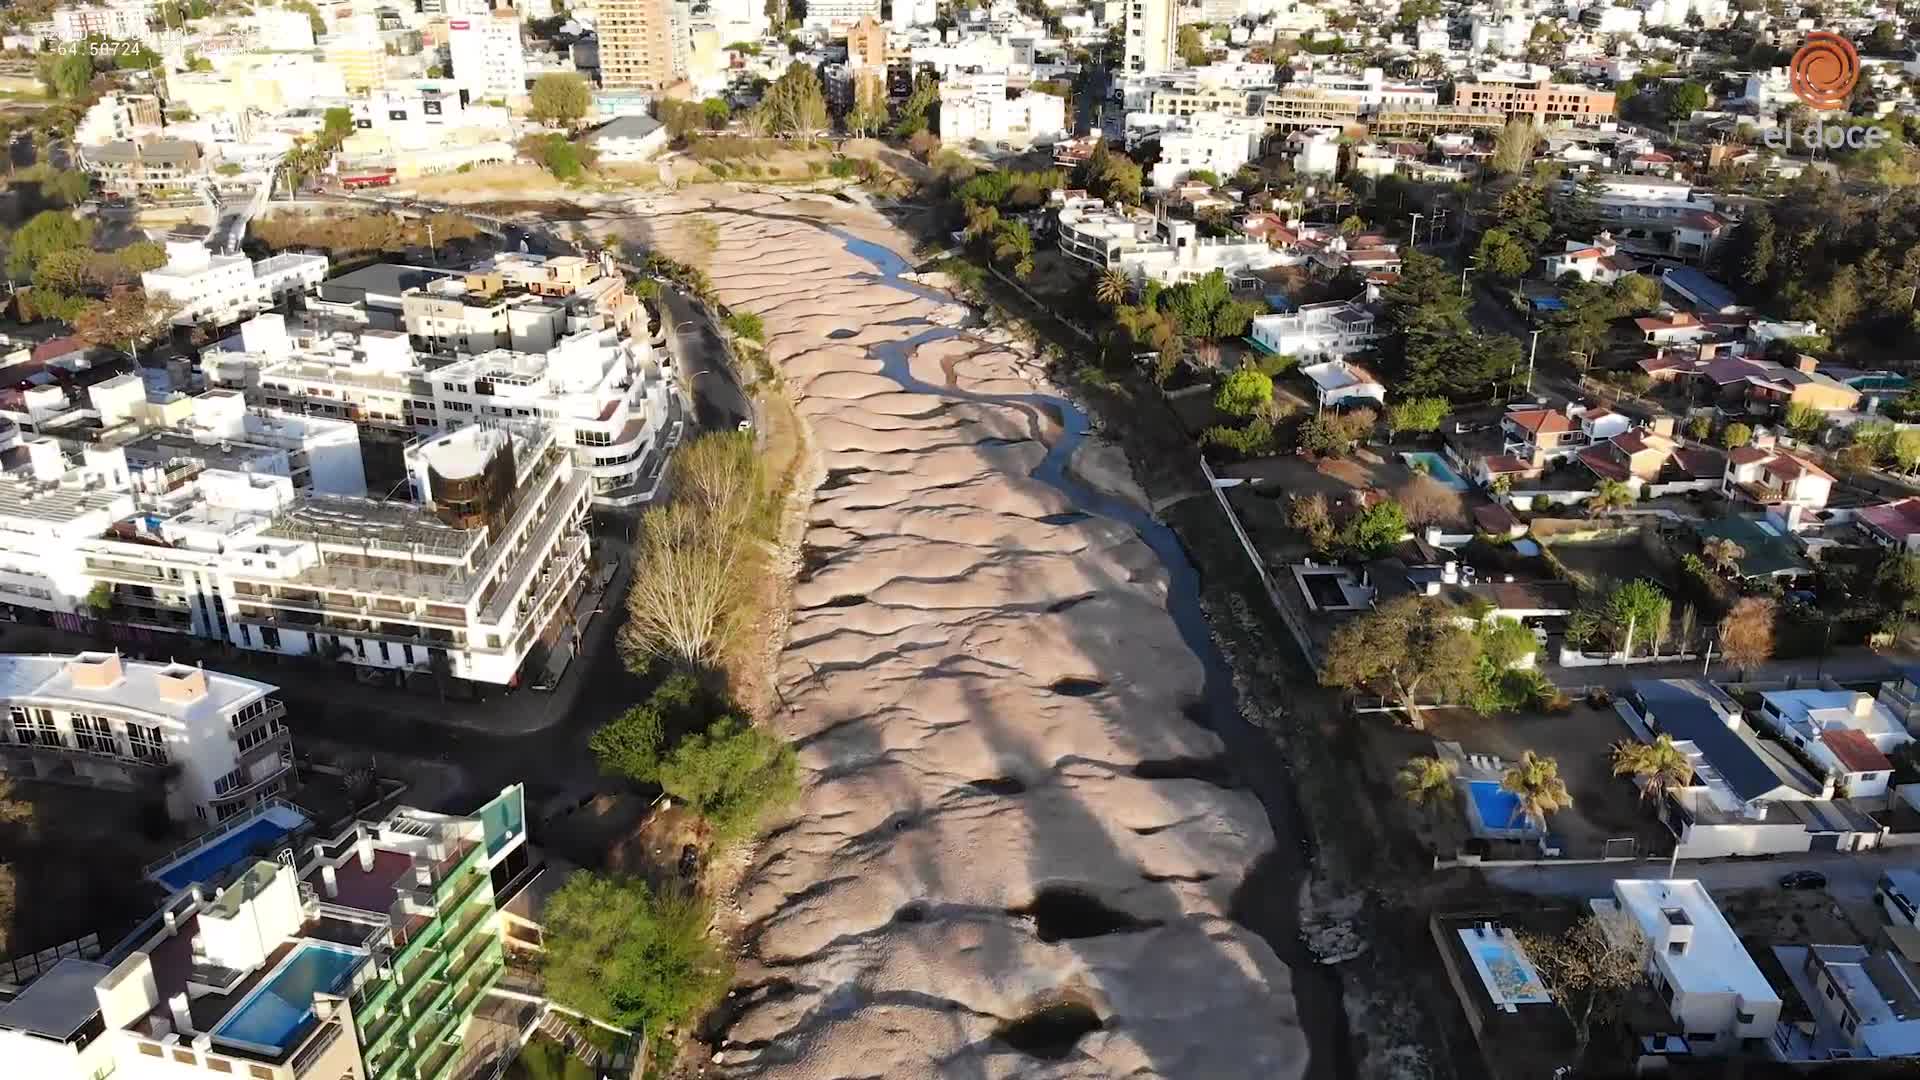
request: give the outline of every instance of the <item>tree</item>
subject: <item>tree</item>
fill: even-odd
[[[591,104],[591,90],[585,79],[576,74],[561,72],[549,72],[536,79],[530,92],[530,116],[538,122],[571,128],[585,116]]]
[[[994,231],[993,258],[1012,269],[1017,278],[1026,279],[1033,270],[1034,241],[1030,230],[1025,223],[1017,221],[1002,221]]]
[[[1692,80],[1686,80],[1669,87],[1666,93],[1665,111],[1668,121],[1686,121],[1696,112],[1705,109],[1709,103],[1709,94],[1704,86]]]
[[[123,288],[116,290],[104,300],[89,303],[74,320],[75,335],[93,346],[112,347],[126,346],[137,360],[140,346],[163,333],[179,306],[168,300],[150,298],[138,289]]]
[[[1352,452],[1358,440],[1370,431],[1375,419],[1370,410],[1360,410],[1352,414],[1342,414],[1331,411],[1320,412],[1301,425],[1296,434],[1299,448],[1311,454],[1330,457],[1343,457]]]
[[[1567,635],[1570,640],[1583,645],[1602,643],[1615,650],[1629,650],[1637,643],[1647,642],[1656,645],[1667,636],[1672,603],[1656,584],[1644,579],[1635,579],[1612,584],[1591,594],[1585,604],[1569,618]]]
[[[1254,368],[1242,367],[1228,374],[1223,380],[1216,391],[1214,402],[1216,408],[1229,415],[1245,419],[1265,410],[1273,403],[1273,379]]]
[[[1752,427],[1739,421],[1727,425],[1721,432],[1721,440],[1724,447],[1728,449],[1735,449],[1746,446],[1751,442],[1753,435]]]
[[[1501,780],[1501,788],[1516,798],[1516,815],[1526,820],[1541,832],[1545,832],[1548,814],[1573,806],[1573,801],[1564,781],[1559,776],[1555,758],[1537,755],[1532,749],[1523,752],[1521,759],[1506,769]]]
[[[792,799],[798,794],[796,759],[792,748],[766,732],[733,717],[722,717],[704,730],[684,737],[658,765],[658,782],[667,793],[686,802],[706,820],[720,842],[730,842],[750,834],[765,814]]]
[[[1702,554],[1715,569],[1724,574],[1730,574],[1737,570],[1740,562],[1746,556],[1746,551],[1741,545],[1729,538],[1717,537],[1706,540],[1702,545]]]
[[[1436,431],[1451,410],[1450,404],[1445,398],[1437,396],[1401,398],[1386,408],[1385,421],[1391,438],[1405,433],[1422,434]]]
[[[81,50],[65,51],[42,62],[40,76],[52,96],[64,99],[79,99],[86,94],[94,76],[93,62],[89,55]]]
[[[1289,525],[1304,534],[1314,552],[1321,553],[1329,551],[1333,544],[1335,532],[1325,497],[1319,491],[1292,498],[1289,510]]]
[[[1430,476],[1417,474],[1395,492],[1394,499],[1401,509],[1407,523],[1418,526],[1461,520],[1464,516],[1464,501],[1460,493]]]
[[[1588,500],[1588,508],[1595,516],[1631,506],[1635,501],[1633,490],[1625,483],[1619,480],[1607,479],[1601,481],[1592,497]]]
[[[136,278],[139,274],[162,267],[167,263],[166,251],[161,244],[149,240],[137,240],[114,252],[114,260],[123,272]],[[100,282],[109,285],[116,282]]]
[[[1173,317],[1182,335],[1212,341],[1235,337],[1244,334],[1250,321],[1263,309],[1251,301],[1235,300],[1225,274],[1215,270],[1195,280],[1177,285],[1160,292],[1158,306]]]
[[[1532,252],[1508,231],[1500,228],[1493,228],[1483,233],[1475,254],[1481,268],[1487,272],[1509,279],[1516,279],[1526,274],[1533,264]]]
[[[828,127],[829,113],[819,79],[813,68],[796,60],[767,90],[755,112],[762,129],[771,134],[811,135]]]
[[[625,776],[644,783],[659,783],[661,765],[670,736],[677,736],[704,725],[721,708],[719,703],[709,699],[694,676],[678,671],[655,688],[645,703],[632,707],[604,725],[590,737],[589,743],[602,772]]]
[[[80,170],[55,170],[39,183],[40,194],[44,199],[69,207],[76,206],[87,198],[91,190],[91,180],[85,172]]]
[[[1454,782],[1456,771],[1453,762],[1431,756],[1410,757],[1397,774],[1396,786],[1403,798],[1417,808],[1430,812],[1436,812],[1451,804],[1456,797]]]
[[[1920,431],[1904,429],[1895,434],[1889,449],[1889,454],[1898,468],[1903,472],[1910,474],[1920,468]]]
[[[1622,740],[1614,744],[1611,754],[1612,773],[1616,776],[1633,776],[1641,780],[1641,797],[1657,804],[1668,792],[1686,787],[1695,773],[1690,758],[1676,746],[1670,735],[1660,734],[1651,744],[1628,740]]]
[[[1425,596],[1403,595],[1338,627],[1331,636],[1320,675],[1322,685],[1351,689],[1371,688],[1399,705],[1415,729],[1424,726],[1418,695],[1425,693],[1441,697],[1465,695],[1472,688],[1479,651],[1474,635],[1459,624],[1451,608]]]
[[[1072,186],[1085,189],[1094,196],[1120,205],[1135,206],[1140,204],[1144,180],[1141,166],[1119,151],[1111,149],[1104,138],[1096,144],[1088,159],[1076,167],[1072,175]]]
[[[1711,417],[1706,414],[1691,416],[1687,421],[1684,429],[1687,436],[1693,440],[1703,442],[1707,440],[1711,433],[1712,423]]]
[[[887,99],[884,79],[877,76],[856,76],[855,81],[855,101],[846,118],[847,129],[858,137],[879,131],[888,121]]]
[[[938,136],[928,130],[920,130],[912,133],[908,140],[908,149],[912,155],[923,162],[928,160],[935,150],[939,149],[940,144]]]
[[[53,252],[89,248],[92,238],[94,225],[91,219],[79,218],[67,213],[49,210],[37,214],[12,235],[8,245],[7,276],[17,281],[30,281],[41,259]]]
[[[1818,434],[1825,421],[1825,415],[1819,410],[1802,402],[1789,402],[1785,410],[1784,421],[1787,427],[1797,440],[1810,441]]]
[[[731,107],[723,97],[709,97],[700,103],[707,128],[717,130],[726,128],[731,118]]]
[[[1747,676],[1768,661],[1774,652],[1777,607],[1775,601],[1768,597],[1748,596],[1737,601],[1722,620],[1719,627],[1720,642],[1723,659]]]
[[[750,556],[747,539],[712,527],[705,515],[689,504],[677,502],[644,515],[641,538],[636,548],[627,603],[629,617],[618,637],[631,665],[642,666],[656,656],[666,656],[688,666],[702,666],[715,660],[732,636],[743,591],[743,578]]]
[[[1490,167],[1497,173],[1504,175],[1514,175],[1524,171],[1531,160],[1538,137],[1538,130],[1529,118],[1515,117],[1509,119],[1497,138]]]
[[[1573,1062],[1583,1062],[1595,1017],[1613,1012],[1643,980],[1648,946],[1636,923],[1629,916],[1587,914],[1562,935],[1552,936],[1528,933],[1520,935],[1522,945],[1555,1001],[1560,1003],[1574,1029],[1576,1042]]]
[[[1209,61],[1209,53],[1197,26],[1189,24],[1178,28],[1176,40],[1176,52],[1188,67],[1205,67]]]
[[[1094,293],[1095,299],[1109,307],[1115,307],[1123,303],[1129,296],[1132,288],[1132,279],[1123,271],[1116,268],[1108,268],[1099,275],[1095,282]]]
[[[724,951],[706,932],[712,915],[703,899],[675,891],[655,892],[641,879],[606,877],[582,870],[574,872],[547,901],[543,911],[543,950],[539,957],[547,994],[561,1005],[612,1024],[651,1032],[680,1023],[710,1006],[724,990],[730,973]]]

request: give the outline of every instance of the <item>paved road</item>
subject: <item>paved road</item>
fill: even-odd
[[[739,385],[727,359],[725,345],[710,323],[697,310],[693,301],[676,288],[668,287],[661,293],[662,317],[672,323],[667,336],[668,350],[679,369],[681,385],[689,388],[693,396],[695,417],[698,427],[703,430],[734,430],[741,421],[753,418],[751,403]]]
[[[1869,853],[1808,853],[1763,859],[1680,861],[1672,876],[1700,880],[1710,889],[1777,888],[1781,876],[1795,870],[1816,870],[1828,878],[1827,894],[1840,901],[1855,902],[1870,901],[1880,874],[1890,867],[1912,867],[1920,862],[1920,848],[1891,848]],[[1669,866],[1664,859],[1596,864],[1494,868],[1484,871],[1489,882],[1499,886],[1536,895],[1574,898],[1609,896],[1615,879],[1667,879]]]
[[[1842,682],[1877,682],[1893,676],[1896,660],[1862,647],[1838,648],[1825,659],[1807,658],[1773,661],[1754,670],[1749,677],[1750,681],[1763,682],[1784,680],[1791,676],[1810,679],[1817,673]],[[1583,685],[1618,689],[1641,679],[1698,678],[1702,673],[1702,661],[1696,660],[1682,663],[1557,669],[1562,675],[1555,680],[1564,686]],[[1740,674],[1716,658],[1707,670],[1707,677],[1716,681],[1736,680]]]

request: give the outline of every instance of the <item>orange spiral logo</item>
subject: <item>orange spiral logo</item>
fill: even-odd
[[[1860,77],[1860,61],[1856,49],[1847,38],[1830,32],[1810,33],[1805,42],[1792,58],[1789,65],[1790,85],[1793,93],[1814,110],[1830,110],[1843,108]]]

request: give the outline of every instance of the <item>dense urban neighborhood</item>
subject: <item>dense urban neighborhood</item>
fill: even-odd
[[[1121,1076],[1282,1080],[1908,1075],[1920,1060],[1920,10],[1771,0],[576,0],[0,0],[0,250],[0,1072],[41,1080],[599,1080]]]

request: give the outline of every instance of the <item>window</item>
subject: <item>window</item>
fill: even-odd
[[[55,724],[51,712],[45,709],[37,708],[31,710],[30,717],[24,725],[16,718],[16,738],[22,744],[56,747],[64,747],[66,743],[61,733]]]
[[[1754,1013],[1746,1011],[1736,1011],[1736,1019],[1739,1024],[1753,1024],[1756,1018]]]
[[[260,630],[262,642],[266,648],[278,650],[281,646],[280,634],[277,627],[263,626]]]
[[[1843,1024],[1844,1029],[1850,1036],[1856,1032],[1858,1024],[1857,1018],[1849,1014]]]
[[[243,753],[255,746],[270,739],[278,729],[277,725],[270,723],[262,725],[242,735],[238,741],[239,751]]]
[[[108,717],[76,714],[72,719],[77,744],[80,749],[94,753],[113,754],[119,751]]]
[[[1830,1001],[1836,997],[1836,992],[1834,987],[1829,981],[1825,986],[1825,995]]]
[[[244,782],[244,770],[237,768],[229,773],[215,780],[214,789],[216,796],[223,796],[243,786]]]
[[[128,723],[127,730],[130,748],[133,756],[137,759],[156,764],[166,764],[169,758],[159,726]]]

